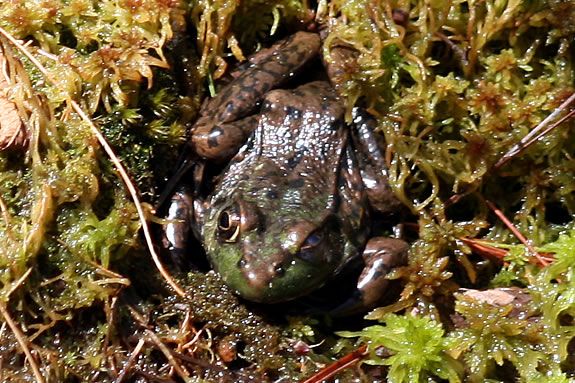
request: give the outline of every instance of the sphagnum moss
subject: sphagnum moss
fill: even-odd
[[[575,375],[574,343],[575,292],[572,251],[575,180],[573,121],[565,123],[498,171],[492,168],[500,156],[574,92],[575,6],[567,1],[378,1],[326,1],[320,15],[327,28],[323,53],[328,61],[333,47],[344,45],[357,50],[357,60],[335,84],[351,106],[360,103],[378,118],[380,132],[385,138],[391,185],[418,222],[418,238],[412,245],[408,266],[391,274],[405,284],[399,303],[373,311],[369,317],[384,322],[358,333],[371,349],[370,363],[389,365],[389,381],[413,381],[442,378],[451,381],[483,381],[487,379],[566,382]],[[113,381],[118,374],[138,371],[142,379],[164,375],[166,361],[142,328],[148,325],[168,347],[191,347],[196,334],[194,360],[179,359],[192,375],[218,381],[296,379],[300,372],[314,369],[344,343],[311,352],[301,360],[291,352],[280,330],[245,310],[245,319],[225,317],[231,306],[244,313],[236,299],[209,277],[204,284],[199,274],[187,280],[192,298],[184,303],[165,300],[166,294],[139,244],[136,211],[85,124],[67,109],[67,98],[72,97],[95,119],[126,165],[150,203],[158,180],[167,176],[185,136],[186,124],[193,116],[208,83],[212,90],[227,70],[229,52],[240,60],[275,30],[289,30],[311,19],[306,5],[296,1],[205,1],[189,3],[176,1],[53,1],[45,2],[16,1],[0,9],[0,25],[17,38],[31,41],[29,48],[47,69],[57,85],[51,85],[29,61],[2,39],[3,53],[10,58],[11,95],[31,133],[28,153],[0,152],[0,191],[2,218],[0,222],[0,273],[2,304],[24,332],[46,381]],[[11,332],[5,331],[1,343],[3,381],[29,380],[33,374]],[[499,288],[517,286],[530,298],[520,306],[496,306],[455,293],[458,288]],[[495,246],[511,250],[503,267],[495,267],[496,275],[474,267],[478,260],[461,238],[489,240]],[[490,212],[485,201],[493,201],[539,251],[555,254],[556,262],[543,268],[528,262],[530,254]],[[240,346],[237,371],[230,373],[211,363],[215,343],[233,340]],[[195,30],[197,57],[179,58],[186,31]],[[139,336],[146,342],[138,362],[127,362]],[[188,59],[183,83],[172,69]],[[403,351],[411,349],[430,351],[416,361]],[[464,196],[448,208],[445,204],[455,193]],[[421,347],[418,336],[433,339],[433,344]],[[136,312],[142,313],[153,322],[142,323]],[[138,296],[125,287],[136,283]],[[401,350],[388,341],[402,341]],[[186,82],[192,91],[175,86]],[[297,328],[283,331],[299,335]],[[166,43],[175,41],[172,51]]]

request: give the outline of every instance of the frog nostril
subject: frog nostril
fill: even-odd
[[[282,276],[285,274],[285,270],[282,264],[280,263],[276,263],[272,265],[273,271],[273,275],[278,276]]]

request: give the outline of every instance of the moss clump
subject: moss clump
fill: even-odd
[[[42,71],[3,36],[0,40],[2,58],[6,60],[7,88],[2,90],[17,108],[28,137],[28,150],[24,153],[4,150],[0,155],[0,194],[2,217],[0,224],[0,276],[3,323],[12,318],[24,336],[17,344],[14,337],[2,339],[2,345],[16,344],[17,350],[2,347],[3,381],[20,381],[39,377],[33,370],[34,364],[48,381],[105,381],[104,377],[91,378],[93,371],[107,366],[106,353],[119,346],[115,334],[115,325],[110,319],[112,304],[131,281],[114,271],[133,261],[140,249],[138,234],[140,226],[133,203],[128,199],[115,171],[101,150],[88,124],[72,111],[70,101],[74,100],[100,126],[127,166],[143,192],[155,193],[156,178],[166,176],[155,163],[153,156],[183,142],[185,127],[179,107],[185,103],[173,90],[174,74],[168,71],[163,51],[165,42],[172,37],[171,17],[185,8],[178,2],[147,1],[129,2],[56,1],[40,2],[15,1],[0,9],[0,26],[17,39],[29,42],[28,51],[46,70]],[[22,345],[31,349],[37,359],[28,362],[23,359]],[[77,330],[70,332],[66,324],[77,324]],[[166,160],[176,161],[172,150]]]
[[[434,377],[440,378],[451,382],[459,382],[462,368],[460,364],[446,353],[455,346],[453,339],[446,338],[441,325],[425,317],[400,316],[389,314],[383,318],[386,326],[374,326],[368,327],[359,332],[341,332],[340,336],[351,337],[358,337],[370,346],[370,356],[366,363],[390,366],[387,378],[389,382],[415,382],[428,380]],[[388,350],[392,355],[386,355],[382,347]]]

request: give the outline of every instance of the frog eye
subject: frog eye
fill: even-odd
[[[302,243],[301,249],[310,249],[316,246],[322,241],[322,237],[321,233],[317,232],[312,232],[306,239],[303,244]]]
[[[321,232],[315,231],[308,235],[308,236],[302,244],[297,254],[298,257],[302,259],[311,263],[317,263],[322,261],[318,259],[318,255],[314,251],[317,246],[321,244],[323,240],[323,236]]]
[[[218,218],[217,232],[219,239],[220,239],[226,242],[236,242],[240,232],[240,223],[241,217],[237,207],[231,207],[226,209],[221,212]]]

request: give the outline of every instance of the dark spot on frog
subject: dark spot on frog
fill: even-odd
[[[290,106],[286,106],[285,109],[286,114],[292,119],[297,120],[301,119],[302,115],[302,111],[297,108]]]
[[[286,58],[288,58],[292,61],[298,61],[300,62],[304,60],[307,54],[305,51],[301,50],[296,48],[288,52],[287,51]]]
[[[220,127],[216,125],[211,129],[209,133],[207,143],[208,141],[208,147],[211,148],[218,147],[219,145],[219,141],[220,137],[224,135],[224,130]]]
[[[288,182],[288,186],[291,188],[299,188],[303,187],[305,183],[304,179],[300,177],[300,178],[293,179]]]
[[[254,89],[258,84],[258,79],[251,77],[245,77],[239,83],[239,88],[243,91],[249,91]]]
[[[321,104],[321,108],[323,112],[324,112],[328,111],[329,107],[330,107],[329,102],[330,101],[325,98],[323,98]]]
[[[259,73],[261,77],[262,75],[262,78],[264,74],[266,74],[272,79],[280,78],[284,75],[281,72],[275,71],[271,69],[267,68],[262,68]]]
[[[266,197],[269,199],[277,199],[279,196],[276,190],[268,190],[266,194]]]
[[[235,104],[236,105],[234,101],[230,100],[225,106],[225,113],[226,113],[230,114],[234,112],[235,108]]]
[[[304,151],[300,149],[292,156],[287,159],[287,165],[290,170],[293,170],[301,161],[303,157],[304,153]]]

